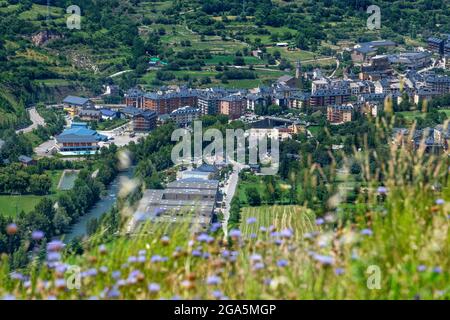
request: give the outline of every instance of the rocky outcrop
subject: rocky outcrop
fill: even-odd
[[[41,31],[33,35],[31,41],[37,46],[43,46],[49,42],[49,41],[58,39],[63,38],[61,34],[55,31],[45,30],[46,31]]]

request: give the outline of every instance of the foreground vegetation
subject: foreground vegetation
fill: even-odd
[[[363,152],[354,156],[361,164],[364,186],[350,209],[346,207],[345,196],[337,188],[324,203],[325,212],[319,214],[305,205],[243,208],[239,213],[238,229],[234,223],[225,240],[220,225],[215,223],[205,232],[193,232],[188,225],[151,224],[144,226],[141,232],[129,235],[122,232],[104,237],[108,230],[101,230],[76,250],[70,245],[65,248],[59,241],[46,242],[44,236],[34,233],[29,243],[33,258],[32,263],[20,269],[12,269],[8,256],[3,254],[2,261],[0,297],[24,299],[155,299],[159,298],[248,299],[450,299],[450,293],[450,253],[449,212],[450,206],[449,171],[446,156],[434,156],[424,153],[424,146],[414,151],[391,142],[388,147],[389,159],[376,168],[370,168],[368,159]],[[8,225],[6,242],[21,230]],[[122,225],[127,223],[129,208],[125,205],[121,211]],[[80,278],[71,266],[80,266]]]

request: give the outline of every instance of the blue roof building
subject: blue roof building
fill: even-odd
[[[98,142],[103,141],[107,141],[108,139],[106,136],[99,134],[95,130],[89,129],[85,123],[73,123],[71,128],[65,130],[59,135],[56,138],[57,143],[60,153],[64,155],[80,155],[95,154],[99,148]]]

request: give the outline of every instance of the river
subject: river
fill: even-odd
[[[119,173],[113,181],[108,187],[106,191],[106,195],[101,198],[86,214],[79,218],[79,219],[64,236],[64,242],[69,243],[74,237],[84,237],[87,233],[87,225],[88,221],[94,218],[99,219],[103,214],[107,212],[112,208],[115,203],[117,199],[117,195],[120,189],[120,181],[122,177],[132,178],[134,170],[131,168],[126,171],[119,172]]]

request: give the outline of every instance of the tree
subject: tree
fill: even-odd
[[[56,212],[53,219],[53,224],[55,231],[56,234],[62,234],[70,224],[71,220],[65,209],[66,208],[60,207],[56,210]]]
[[[43,195],[48,194],[52,184],[51,178],[44,174],[40,175],[35,174],[31,176],[29,190],[30,188],[30,193],[38,195]]]
[[[256,187],[252,186],[247,188],[246,189],[246,194],[248,202],[251,206],[259,206],[261,203],[261,198],[259,193]]]

